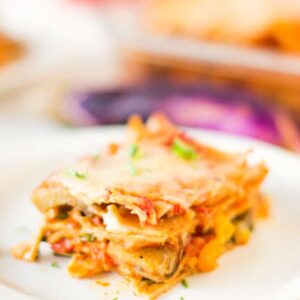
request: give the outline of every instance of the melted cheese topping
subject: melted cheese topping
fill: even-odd
[[[247,183],[253,170],[247,164],[243,155],[232,156],[224,155],[218,158],[200,153],[197,159],[193,161],[185,160],[172,153],[169,146],[158,144],[152,144],[148,142],[139,142],[139,149],[141,155],[139,159],[131,160],[129,155],[130,145],[126,144],[120,147],[116,154],[102,154],[98,160],[91,158],[81,159],[70,168],[63,169],[50,176],[46,181],[46,189],[43,185],[33,193],[33,200],[40,210],[45,211],[55,205],[69,204],[73,205],[76,203],[87,208],[93,204],[110,203],[122,204],[139,216],[141,222],[149,222],[155,225],[160,217],[172,212],[176,203],[182,209],[187,210],[192,206],[207,202],[215,203],[227,196],[237,194],[241,192],[242,185]],[[264,177],[266,170],[262,165],[256,167],[256,177]],[[85,174],[83,179],[70,174],[69,169],[75,170],[80,174]],[[130,164],[134,164],[136,174],[132,174],[129,169]],[[59,188],[58,195],[54,194],[53,184]],[[50,184],[50,193],[46,192]]]
[[[93,199],[106,195],[106,191],[109,189],[121,190],[134,195],[150,195],[154,197],[160,196],[164,196],[164,199],[180,203],[189,208],[196,195],[199,185],[207,183],[217,177],[221,180],[231,179],[240,175],[239,172],[244,162],[238,159],[225,163],[218,164],[218,162],[200,157],[197,161],[188,162],[178,157],[171,152],[170,147],[146,143],[139,143],[139,149],[143,153],[141,158],[133,162],[136,168],[137,175],[132,175],[129,169],[130,159],[128,155],[130,146],[124,145],[116,155],[104,155],[97,161],[87,159],[80,161],[71,168],[87,174],[87,179],[81,180],[68,174],[67,169],[50,176],[50,180],[62,183],[71,190],[71,193],[75,195],[82,193],[86,194],[88,198]]]

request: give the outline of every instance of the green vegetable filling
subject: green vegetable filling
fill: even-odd
[[[89,233],[87,233],[80,236],[81,241],[93,242],[97,239],[96,238],[93,234]]]
[[[62,220],[66,219],[68,217],[68,213],[66,212],[59,212],[56,217],[57,219]]]
[[[154,281],[148,278],[144,277],[142,277],[141,281],[147,284],[147,285],[151,285],[155,283]]]

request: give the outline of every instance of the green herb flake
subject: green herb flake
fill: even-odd
[[[197,159],[197,152],[191,146],[187,144],[183,141],[181,139],[175,138],[171,147],[172,152],[179,156],[180,157],[186,160],[193,160]]]
[[[56,268],[60,268],[59,264],[55,261],[54,261],[51,263],[51,267]]]
[[[139,151],[138,145],[137,144],[133,144],[130,146],[129,153],[130,157],[132,158],[136,158],[137,155]]]
[[[181,296],[179,300],[184,300],[184,297]]]
[[[185,280],[187,279],[183,279],[181,282],[181,283],[184,288],[188,288],[189,286],[187,281]]]
[[[69,175],[75,177],[79,179],[85,179],[87,178],[87,174],[86,174],[82,172],[80,172],[76,170],[70,170],[68,173]]]
[[[118,300],[118,297],[116,297],[111,300]]]
[[[137,175],[137,167],[135,163],[134,164],[134,160],[138,160],[140,158],[141,154],[140,150],[137,144],[133,144],[130,146],[129,153],[129,157],[130,159],[128,164],[128,168],[129,172],[133,175]]]

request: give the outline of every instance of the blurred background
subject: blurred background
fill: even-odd
[[[70,130],[74,128],[110,124],[124,124],[131,113],[139,113],[145,118],[153,111],[163,111],[178,124],[233,133],[242,136],[247,136],[283,147],[300,154],[300,0],[63,0],[0,0],[0,131],[1,143]]]

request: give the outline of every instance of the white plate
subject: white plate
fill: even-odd
[[[81,153],[94,153],[98,147],[110,140],[120,139],[124,129],[117,127],[109,127],[86,130],[72,131],[27,140],[24,139],[14,143],[2,139],[0,165],[0,299],[39,299],[56,300],[65,299],[112,300],[115,296],[120,300],[138,299],[123,279],[113,274],[98,276],[112,284],[108,287],[103,287],[96,284],[95,279],[79,280],[68,277],[65,268],[68,259],[54,257],[48,250],[43,248],[40,262],[32,264],[13,259],[9,254],[10,248],[20,241],[28,239],[38,227],[40,215],[29,201],[31,190],[51,171],[62,164],[68,162]],[[220,266],[216,271],[198,275],[188,278],[189,288],[185,289],[179,284],[160,299],[178,300],[182,297],[187,300],[236,299],[300,299],[300,160],[298,156],[265,144],[247,139],[206,131],[191,131],[198,138],[226,150],[239,150],[251,148],[256,149],[252,159],[265,159],[271,170],[263,189],[272,196],[272,218],[260,222],[248,245],[236,248],[223,256],[220,260]],[[57,261],[62,268],[56,269],[50,266],[52,261]]]

